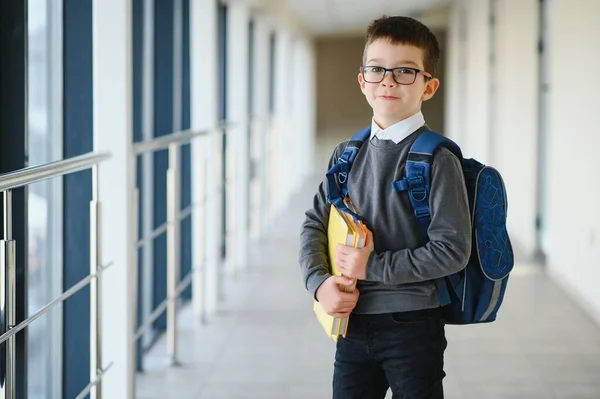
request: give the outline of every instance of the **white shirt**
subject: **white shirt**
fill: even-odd
[[[408,118],[397,123],[385,129],[381,129],[374,119],[372,120],[370,140],[376,137],[381,140],[392,140],[396,145],[425,124],[424,116],[421,111],[419,111]]]

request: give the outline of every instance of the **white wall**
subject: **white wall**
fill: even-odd
[[[466,95],[464,102],[467,108],[466,126],[464,126],[465,136],[463,147],[464,155],[468,157],[477,157],[482,163],[488,163],[490,159],[488,141],[489,137],[487,133],[489,124],[489,100],[488,96],[489,80],[488,55],[490,50],[489,41],[488,18],[488,2],[479,0],[467,0],[468,6],[466,25],[467,32],[466,43],[468,50],[466,54],[466,63],[464,73],[466,73]]]
[[[504,178],[509,197],[508,227],[516,254],[521,259],[530,259],[535,251],[535,212],[537,137],[537,9],[535,0],[496,0],[496,21],[495,35],[491,37],[489,20],[489,2],[476,0],[457,1],[451,13],[451,23],[449,31],[448,92],[446,98],[449,106],[446,123],[449,135],[460,144],[466,157],[472,157],[499,170]],[[495,67],[490,67],[490,53],[495,47]],[[491,40],[495,36],[493,48]]]
[[[532,258],[535,251],[535,230],[536,207],[538,124],[538,56],[537,52],[538,26],[538,17],[537,0],[497,0],[496,15],[496,66],[493,78],[496,83],[496,97],[493,108],[495,125],[491,129],[494,150],[490,156],[492,165],[502,172],[509,197],[509,210],[508,225],[515,252],[519,258]]]
[[[600,68],[600,51],[596,39],[600,34],[600,27],[597,23],[597,17],[600,13],[600,3],[594,0],[579,0],[575,8],[572,1],[554,0],[553,21],[550,30],[551,39],[550,60],[549,164],[548,210],[548,264],[558,281],[566,285],[597,318],[600,323],[600,290],[597,285],[600,280],[600,227],[600,188],[598,175],[597,153],[600,146],[600,137],[595,130],[598,123],[598,90],[600,86],[600,76],[596,73]]]
[[[491,69],[488,60],[490,45],[488,1],[460,0],[453,3],[449,36],[451,56],[447,78],[449,86],[447,124],[450,136],[459,141],[467,156],[473,156],[498,168],[504,177],[509,196],[508,227],[519,260],[531,260],[536,248],[535,218],[537,210],[536,191],[538,180],[538,83],[539,79],[537,46],[538,32],[538,2],[534,0],[496,0],[496,65]],[[600,277],[599,258],[600,190],[594,162],[600,138],[593,130],[596,124],[597,93],[600,79],[594,72],[600,68],[600,51],[594,41],[600,32],[595,16],[600,13],[600,3],[594,0],[581,0],[576,7],[568,0],[552,0],[551,7],[549,54],[550,85],[547,138],[548,142],[547,167],[548,184],[544,197],[547,202],[545,226],[547,264],[551,276],[559,284],[600,322],[600,290],[596,287]],[[496,89],[493,97],[489,90],[491,82],[495,82]]]
[[[447,41],[447,67],[446,74],[441,79],[441,83],[446,85],[447,89],[445,93],[446,109],[445,118],[446,135],[461,144],[464,138],[465,114],[465,108],[463,102],[465,98],[465,83],[466,75],[463,71],[466,64],[466,58],[464,55],[466,52],[466,27],[464,23],[465,6],[462,1],[456,1],[450,11]]]

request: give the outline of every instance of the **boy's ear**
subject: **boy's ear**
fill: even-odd
[[[360,86],[362,92],[364,93],[365,86],[365,82],[363,78],[362,73],[359,72],[358,75],[358,82]]]
[[[425,90],[421,98],[422,101],[426,101],[432,98],[435,93],[439,87],[440,83],[439,79],[435,78],[433,78],[428,81],[426,85]]]

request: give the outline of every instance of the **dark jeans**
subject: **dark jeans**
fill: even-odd
[[[444,362],[443,358],[447,343],[445,337],[441,308],[416,311],[374,315],[364,315],[352,314],[350,318],[347,337],[338,339],[335,359],[333,383],[333,399],[377,399],[385,397],[387,389],[391,387],[394,399],[442,399],[444,395],[442,381],[445,376],[443,369]]]

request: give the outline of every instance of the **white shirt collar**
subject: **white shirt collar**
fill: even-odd
[[[424,116],[420,110],[418,112],[407,118],[385,129],[381,129],[374,119],[372,119],[370,140],[376,137],[381,140],[392,140],[396,145],[425,124]]]

